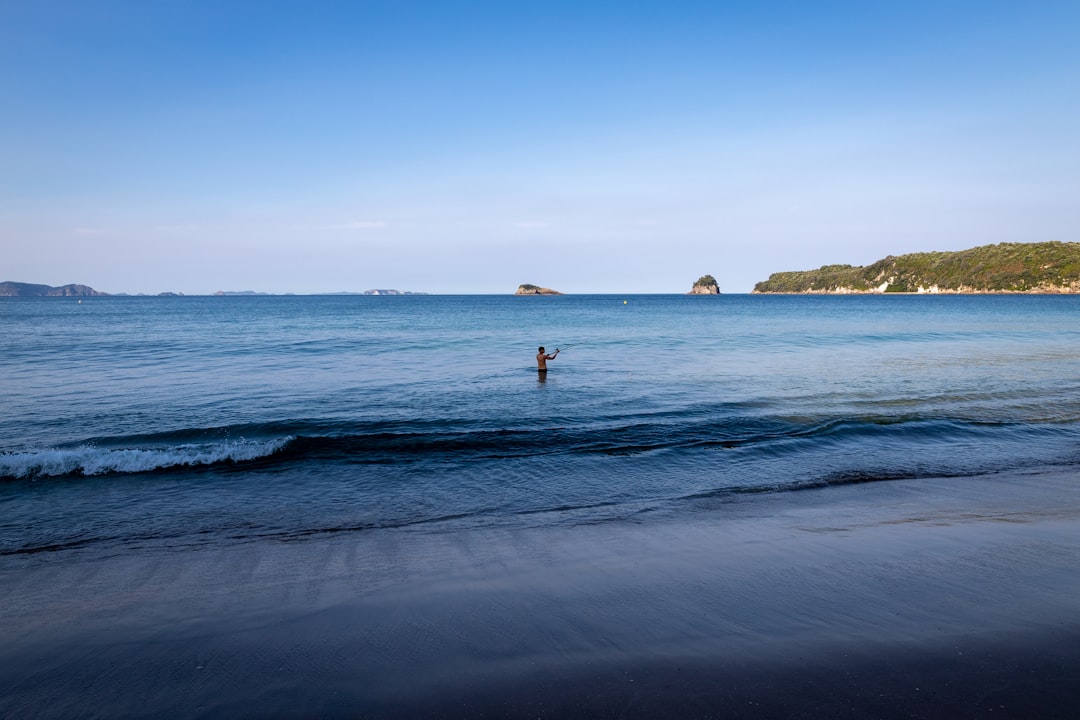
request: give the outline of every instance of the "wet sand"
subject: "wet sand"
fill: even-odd
[[[986,477],[883,482],[775,495],[705,499],[672,511],[591,526],[448,532],[388,531],[335,535],[292,543],[251,543],[210,550],[132,551],[99,559],[73,553],[0,558],[0,717],[848,717],[857,718],[1076,717],[1080,710],[1080,478],[1075,471],[1055,470]]]

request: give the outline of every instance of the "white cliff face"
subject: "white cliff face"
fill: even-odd
[[[1080,282],[1061,285],[1046,284],[1023,290],[988,290],[984,288],[965,286],[954,288],[942,288],[937,285],[923,286],[917,286],[914,291],[888,293],[897,295],[912,294],[990,294],[994,295],[1013,294],[1080,294]],[[884,294],[888,292],[889,282],[882,285],[865,289],[859,289],[849,286],[837,286],[825,289],[816,289],[812,288],[803,292],[793,293],[778,293],[782,294],[839,295],[858,294]],[[756,289],[753,293],[761,293]]]

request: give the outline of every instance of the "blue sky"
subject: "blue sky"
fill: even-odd
[[[388,288],[439,293],[504,293],[527,281],[569,292],[685,292],[699,275],[712,273],[724,292],[746,292],[772,272],[839,263],[866,264],[889,254],[960,249],[993,242],[1080,241],[1080,3],[1072,2],[482,2],[33,2],[0,0],[0,280],[60,284],[78,281],[108,292],[201,294],[224,290],[312,293]]]

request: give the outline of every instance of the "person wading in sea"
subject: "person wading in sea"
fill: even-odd
[[[557,348],[553,354],[547,354],[544,347],[540,345],[539,351],[536,357],[538,368],[538,372],[547,372],[546,360],[554,360],[561,350]]]

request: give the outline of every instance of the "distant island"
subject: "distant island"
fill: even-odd
[[[549,288],[545,288],[530,284],[521,284],[514,294],[517,295],[562,295],[563,293],[553,290]]]
[[[6,281],[0,283],[0,297],[87,297],[108,296],[108,293],[100,292],[88,286],[76,284],[70,284],[57,287],[39,284],[23,283]]]
[[[119,293],[112,294],[98,291],[89,286],[78,284],[70,284],[56,287],[47,285],[6,281],[0,283],[0,297],[185,297],[185,293],[166,291],[155,295]],[[397,289],[373,289],[361,292],[317,293],[333,295],[426,295],[429,293],[395,290]],[[236,291],[219,290],[213,293],[213,297],[232,297],[271,296],[277,294],[250,290]],[[294,293],[285,293],[287,297]]]
[[[134,294],[126,293],[101,293],[101,295],[106,295],[110,297],[186,297],[184,293],[180,292],[165,291],[156,294],[138,293]]]
[[[426,293],[407,291],[402,291],[394,289],[371,289],[363,292],[364,295],[374,295],[378,296],[383,295],[399,296],[402,295],[426,295]]]
[[[694,295],[715,294],[720,294],[718,284],[713,276],[706,274],[693,283],[692,287],[688,294]]]
[[[815,270],[772,273],[768,280],[756,284],[752,293],[827,294],[893,293],[930,294],[976,294],[1009,293],[1052,294],[1080,292],[1080,243],[1050,241],[1037,243],[1001,243],[952,252],[926,252],[887,257],[867,266],[827,265]]]

